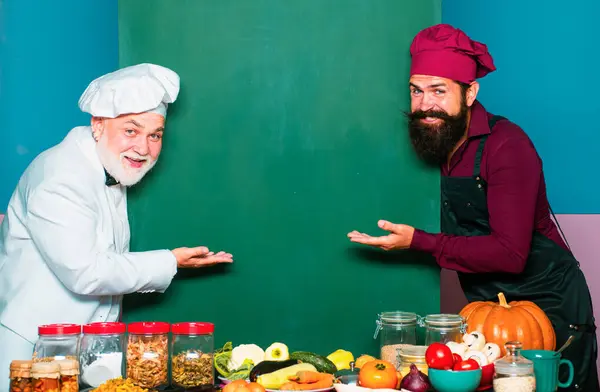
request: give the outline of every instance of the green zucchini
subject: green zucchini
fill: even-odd
[[[299,361],[290,359],[283,361],[262,361],[255,366],[253,368],[250,373],[249,378],[251,382],[255,382],[258,376],[263,374],[267,374],[299,363]]]
[[[301,351],[297,351],[290,354],[290,359],[298,360],[302,363],[309,363],[313,365],[319,372],[333,374],[337,372],[337,368],[335,364],[330,360],[324,356],[319,355],[314,353]]]

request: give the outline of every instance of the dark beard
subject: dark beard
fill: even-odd
[[[449,155],[456,145],[466,132],[468,116],[468,106],[462,102],[460,112],[456,115],[452,116],[442,111],[416,111],[412,113],[405,113],[409,120],[408,125],[409,134],[413,148],[419,157],[427,163],[440,166],[447,161]],[[439,124],[427,124],[420,121],[427,117],[440,118],[443,122]]]

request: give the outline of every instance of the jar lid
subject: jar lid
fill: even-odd
[[[416,323],[417,319],[416,313],[399,311],[391,311],[389,312],[382,312],[379,316],[380,320],[384,323],[397,324],[407,324]]]
[[[38,335],[76,335],[81,333],[81,325],[75,324],[48,324],[46,325],[42,325],[38,327]]]
[[[59,364],[60,371],[62,374],[69,375],[74,375],[79,374],[79,365],[78,361],[71,359],[65,359],[61,360],[58,360],[55,362]]]
[[[55,361],[49,362],[36,362],[32,364],[31,373],[32,378],[58,378],[60,375],[60,368],[59,364]]]
[[[397,349],[399,355],[405,357],[425,357],[426,349],[427,351],[428,346],[406,345]]]
[[[210,334],[214,332],[214,324],[207,322],[184,322],[180,323],[176,323],[171,326],[171,333],[178,335],[193,335]]]
[[[507,354],[504,358],[499,359],[494,362],[495,371],[499,374],[508,375],[526,375],[533,374],[534,370],[533,362],[520,355],[520,350],[523,345],[519,342],[514,341],[504,344]]]
[[[165,334],[169,332],[170,328],[170,324],[166,322],[136,322],[128,324],[128,332],[135,334]]]
[[[460,315],[454,314],[433,314],[425,316],[425,324],[428,325],[438,327],[452,327],[454,326],[459,327],[464,323],[464,319]]]
[[[32,360],[13,360],[10,365],[10,369],[11,371],[30,370],[32,366],[33,362]]]
[[[92,335],[115,334],[121,334],[125,333],[126,329],[125,323],[119,322],[95,322],[83,326],[83,333],[86,334]]]

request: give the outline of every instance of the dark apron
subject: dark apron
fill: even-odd
[[[518,301],[525,300],[534,302],[548,315],[555,329],[558,350],[571,334],[575,336],[575,341],[561,354],[573,363],[575,370],[575,377],[570,391],[600,392],[596,364],[597,346],[592,304],[587,284],[578,262],[571,253],[540,233],[534,232],[525,270],[519,274],[491,273],[480,273],[476,274],[458,273],[462,288],[469,302],[480,301],[497,301],[498,292],[503,292],[509,301]],[[491,234],[487,205],[486,184],[480,174],[480,166],[487,134],[480,138],[472,177],[441,177],[441,231],[446,234],[461,236],[482,236]],[[490,120],[490,130],[502,117],[496,116]],[[562,366],[560,379],[566,382],[566,366]]]

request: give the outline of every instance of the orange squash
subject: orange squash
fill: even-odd
[[[508,303],[503,293],[498,293],[499,303],[484,301],[470,303],[461,310],[460,315],[466,320],[468,333],[477,331],[483,334],[487,342],[496,343],[500,348],[503,356],[506,354],[504,344],[509,341],[518,341],[522,343],[524,349],[535,349],[554,350],[556,346],[556,335],[551,322],[543,310],[534,303],[529,301],[513,301]]]

